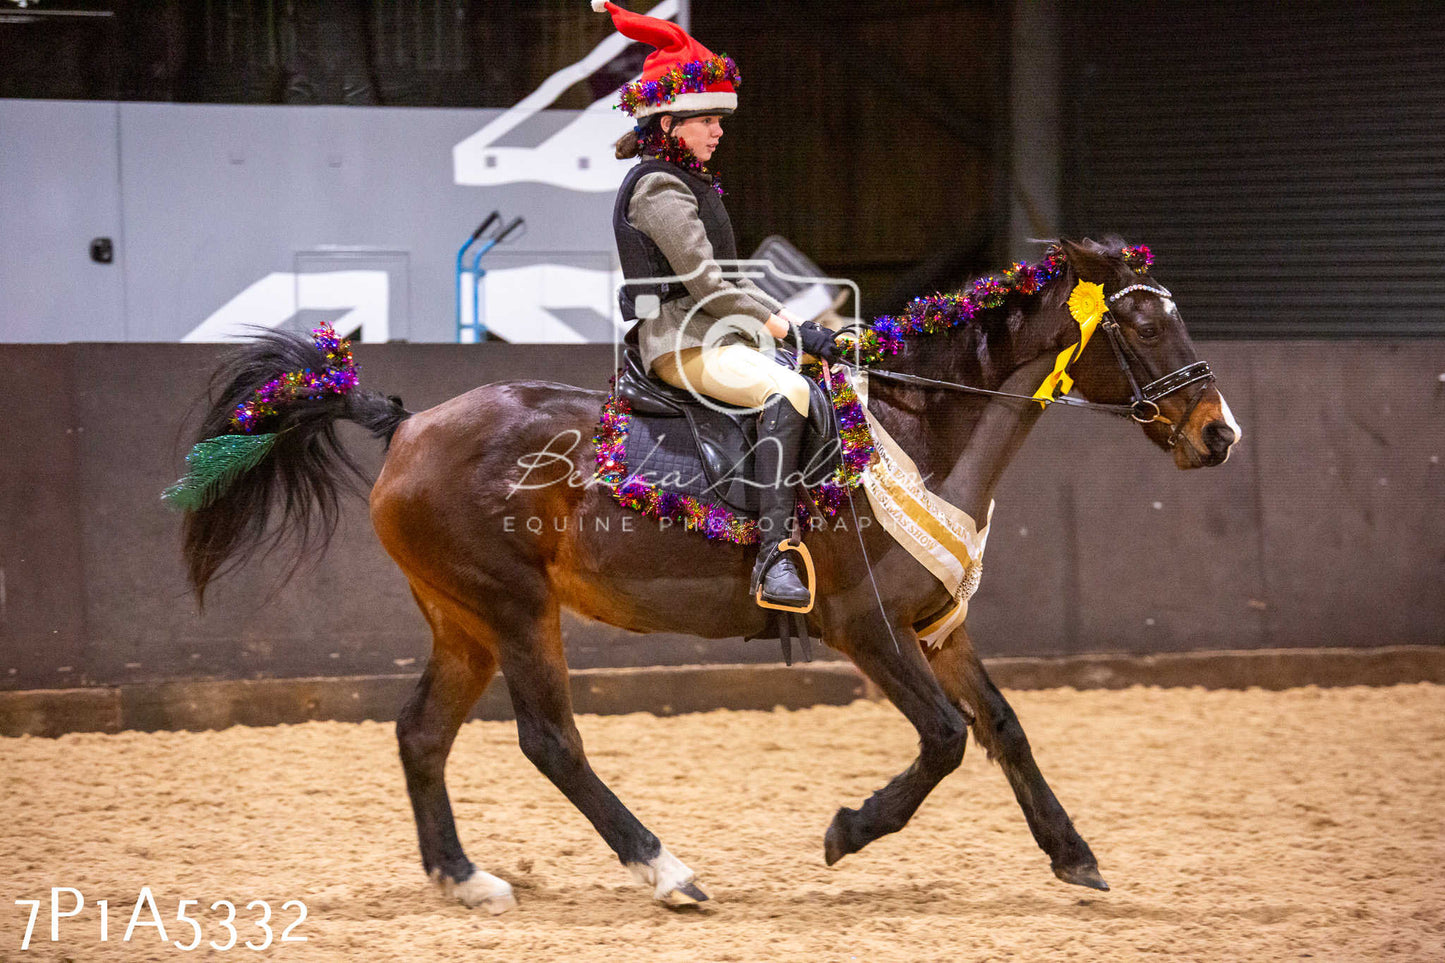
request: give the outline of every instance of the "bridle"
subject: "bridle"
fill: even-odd
[[[1183,429],[1209,386],[1216,379],[1207,361],[1195,361],[1140,387],[1134,375],[1134,364],[1147,371],[1147,366],[1129,346],[1111,312],[1106,310],[1101,326],[1105,332],[1120,368],[1129,383],[1133,400],[1129,407],[1129,418],[1142,425],[1159,422],[1172,427],[1166,446],[1171,449],[1176,446]],[[1158,403],[1162,399],[1192,386],[1197,386],[1188,401],[1182,416],[1176,424],[1162,415]],[[1172,293],[1160,286],[1136,282],[1105,298],[1106,304],[1111,306],[1124,295],[1139,291],[1153,292],[1162,298],[1172,298]]]
[[[1215,377],[1209,364],[1202,360],[1193,362],[1140,386],[1135,374],[1135,367],[1147,372],[1148,366],[1129,346],[1111,312],[1106,308],[1100,324],[1110,344],[1119,368],[1130,386],[1132,401],[1128,404],[1104,404],[1065,396],[1046,398],[989,389],[874,368],[865,368],[869,376],[922,387],[938,388],[1102,411],[1132,420],[1142,425],[1158,422],[1172,428],[1166,443],[1170,450],[1176,446],[1189,419]],[[1175,423],[1161,413],[1159,402],[1169,396],[1191,387],[1195,389],[1188,400],[1182,417]],[[1106,304],[1110,306],[1125,295],[1139,291],[1151,292],[1161,297],[1173,298],[1171,292],[1159,285],[1136,282],[1105,298]]]
[[[1129,404],[1103,404],[1066,396],[1040,398],[1031,395],[988,389],[897,372],[858,366],[870,376],[922,387],[939,388],[1046,404],[1057,404],[1106,412],[1130,419],[1142,425],[1159,422],[1172,427],[1166,445],[1171,450],[1177,445],[1183,429],[1208,387],[1215,379],[1209,364],[1200,359],[1141,386],[1133,373],[1135,364],[1147,372],[1148,367],[1128,345],[1117,322],[1108,308],[1125,295],[1138,291],[1146,291],[1172,299],[1172,294],[1161,285],[1135,283],[1105,298],[1106,306],[1100,324],[1108,338],[1116,360],[1130,387],[1133,401]],[[882,599],[862,535],[851,487],[846,491],[862,558],[870,579],[880,614],[897,650],[899,644]],[[1162,416],[1158,401],[1192,386],[1197,386],[1177,424]],[[833,397],[832,380],[825,362],[822,382],[831,401]]]

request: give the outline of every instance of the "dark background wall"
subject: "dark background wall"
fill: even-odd
[[[916,293],[956,288],[969,276],[1039,252],[1023,238],[1117,232],[1166,254],[1194,331],[1220,337],[1431,335],[1445,334],[1445,65],[1445,5],[1425,2],[1153,3],[1098,0],[1053,5],[1025,0],[696,1],[687,5],[692,31],[712,49],[735,56],[746,79],[719,156],[741,251],[781,232],[831,274],[859,282],[865,316],[890,312]],[[451,147],[519,99],[613,32],[583,0],[344,0],[218,0],[208,3],[73,0],[90,18],[11,10],[0,16],[0,99],[0,122],[18,131],[0,158],[0,212],[30,260],[0,263],[0,295],[21,309],[0,321],[3,340],[164,340],[180,336],[255,280],[332,245],[406,254],[416,325],[393,338],[451,340],[452,250],[492,206],[528,218],[525,250],[611,256],[608,195],[512,184],[505,189],[453,185]],[[637,69],[644,46],[635,44],[590,77],[576,82],[510,144],[535,145]],[[115,265],[90,264],[87,243],[97,235],[116,240]],[[587,340],[607,340],[601,320],[576,331]],[[1028,215],[1007,224],[1009,205]]]
[[[1110,1],[1067,5],[1065,37],[1084,37],[1097,22],[1113,23],[1108,44],[1064,43],[1066,229],[1077,232],[1108,228],[1168,252],[1170,284],[1190,313],[1192,330],[1220,337],[1445,334],[1445,64],[1437,53],[1445,43],[1445,7],[1437,3],[1130,3]]]
[[[958,0],[837,4],[823,0],[802,0],[786,4],[694,2],[691,28],[712,48],[733,55],[744,74],[739,112],[727,126],[719,161],[724,171],[732,170],[739,189],[728,197],[729,212],[745,249],[773,232],[789,238],[832,275],[851,278],[861,286],[868,312],[890,312],[921,291],[956,284],[1001,262],[1008,190],[1009,100],[1008,96],[1009,4]]]
[[[983,654],[994,656],[1306,646],[1439,645],[1445,618],[1445,474],[1445,344],[1411,340],[1359,342],[1208,342],[1201,344],[1246,435],[1225,467],[1184,473],[1128,424],[1082,412],[1056,411],[1045,418],[1005,477],[990,538],[985,575],[969,620]],[[203,613],[186,594],[178,552],[178,517],[161,506],[157,494],[180,473],[191,414],[216,358],[216,347],[199,345],[0,345],[0,686],[11,690],[190,678],[248,678],[395,673],[419,669],[430,641],[401,576],[379,548],[360,498],[348,502],[340,533],[325,560],[277,590],[283,560],[267,560],[215,585]],[[366,345],[356,349],[365,384],[402,395],[415,411],[492,379],[533,376],[603,388],[610,373],[611,347]],[[776,643],[637,635],[570,620],[564,628],[572,667],[776,661]],[[380,448],[356,431],[356,449],[374,469]]]
[[[1441,500],[1445,222],[1444,7],[1429,3],[1196,4],[942,0],[777,3],[695,0],[690,27],[710,48],[736,57],[747,80],[720,159],[742,248],[782,232],[831,272],[859,280],[868,317],[922,291],[950,289],[1020,248],[1003,221],[1009,203],[1027,209],[1030,234],[1118,232],[1154,247],[1196,334],[1276,340],[1205,343],[1247,437],[1226,467],[1181,474],[1129,426],[1069,411],[1048,416],[1008,474],[971,623],[986,655],[1183,651],[1201,648],[1440,643],[1444,612]],[[455,192],[450,147],[486,120],[611,32],[582,0],[363,2],[240,0],[202,4],[75,0],[65,6],[110,16],[65,19],[11,11],[0,17],[0,98],[81,98],[86,104],[6,100],[10,157],[33,157],[0,197],[16,252],[1,261],[0,339],[167,338],[164,319],[218,277],[230,279],[193,322],[267,271],[296,271],[292,256],[320,245],[363,243],[411,252],[410,339],[450,337],[451,248],[491,205],[528,216],[531,248],[591,250],[572,236],[606,229],[606,197],[545,190]],[[236,678],[414,671],[426,652],[425,630],[399,575],[375,544],[360,500],[351,503],[330,557],[278,591],[275,560],[218,585],[204,614],[186,598],[177,551],[178,522],[155,498],[182,466],[187,403],[201,392],[215,352],[204,345],[0,345],[0,687],[51,687],[197,677]],[[423,407],[495,377],[537,376],[603,387],[611,347],[362,345],[364,379]],[[634,636],[569,621],[565,627],[574,667],[774,660],[773,644]],[[637,69],[638,46],[556,100],[556,108],[581,109]],[[147,249],[146,237],[183,236],[210,223],[227,243],[222,268],[200,269],[206,241]],[[236,141],[295,160],[269,169],[192,120],[223,113]],[[416,212],[436,241],[399,242],[376,186],[393,206]],[[178,128],[212,164],[193,167],[155,131]],[[83,242],[102,233],[117,238],[116,265],[91,265]],[[177,184],[253,218],[231,227]],[[1421,340],[1282,341],[1281,336],[1361,338],[1409,334]],[[264,194],[237,194],[233,177],[251,169]],[[177,157],[182,178],[134,143]],[[313,231],[297,210],[325,214]],[[117,321],[132,302],[137,328]],[[373,468],[380,451],[358,439]],[[418,155],[399,167],[389,150]]]

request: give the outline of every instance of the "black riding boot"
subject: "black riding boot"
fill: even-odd
[[[758,558],[751,577],[750,594],[756,598],[761,580],[763,601],[790,606],[805,606],[810,598],[807,583],[796,567],[794,552],[780,552],[777,548],[778,542],[789,536],[796,505],[795,487],[786,482],[797,473],[806,420],[783,395],[775,394],[768,399],[759,414],[754,480],[759,486],[759,516],[760,542]]]

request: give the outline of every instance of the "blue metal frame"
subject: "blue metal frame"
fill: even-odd
[[[500,216],[499,212],[493,211],[476,229],[458,250],[456,258],[455,283],[455,317],[456,337],[458,344],[463,341],[464,324],[462,314],[462,280],[465,270],[465,255],[481,236]]]
[[[481,259],[494,247],[505,240],[516,229],[524,224],[524,218],[517,217],[494,235],[484,241],[473,256],[469,269],[465,260],[468,252],[494,223],[500,219],[500,213],[494,210],[458,250],[456,262],[456,338],[458,343],[475,343],[484,340],[487,329],[481,318],[481,285],[486,273],[480,266]],[[462,278],[469,274],[473,276],[472,303],[473,313],[470,324],[464,322],[462,311]],[[468,330],[474,333],[474,342],[466,342],[465,335]]]

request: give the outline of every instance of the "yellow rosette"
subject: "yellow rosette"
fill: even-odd
[[[1081,280],[1072,292],[1067,303],[1069,311],[1080,327],[1080,339],[1078,343],[1065,349],[1058,355],[1054,368],[1033,395],[1043,407],[1058,394],[1067,394],[1073,386],[1072,378],[1067,374],[1067,368],[1082,353],[1107,310],[1102,285]]]

